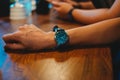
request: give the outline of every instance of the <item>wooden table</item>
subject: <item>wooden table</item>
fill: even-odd
[[[64,51],[60,52],[56,50],[52,51],[33,52],[29,53],[22,53],[6,52],[4,51],[4,47],[3,47],[5,44],[2,39],[2,37],[4,34],[12,32],[17,30],[18,26],[25,24],[29,24],[33,23],[34,24],[40,28],[45,31],[49,31],[52,30],[52,27],[57,24],[59,26],[65,29],[68,29],[77,27],[81,26],[80,24],[67,22],[68,21],[63,21],[58,19],[54,19],[53,15],[52,14],[46,15],[38,15],[34,14],[34,15],[25,20],[9,20],[8,18],[0,19],[0,80],[112,80],[113,76],[112,72],[112,62],[110,48],[108,47],[102,47],[96,46],[98,47],[80,48],[78,47],[74,48],[70,47]]]

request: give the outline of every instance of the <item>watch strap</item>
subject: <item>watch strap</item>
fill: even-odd
[[[73,9],[69,9],[71,10],[69,11],[67,16],[69,21],[73,22],[74,21],[75,21],[73,16],[72,13],[75,8],[71,8]]]

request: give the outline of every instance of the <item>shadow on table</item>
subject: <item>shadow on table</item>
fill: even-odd
[[[31,50],[33,51],[27,50],[23,50],[19,51],[15,50],[17,51],[13,50],[11,50],[7,49],[6,51],[10,56],[13,60],[15,59],[24,58],[22,59],[29,57],[28,59],[34,60],[34,59],[38,60],[50,58],[54,58],[57,62],[63,62],[67,60],[71,57],[77,57],[83,55],[81,56],[85,55],[89,55],[87,53],[91,52],[90,51],[91,49],[91,51],[96,50],[97,47],[99,51],[100,53],[101,51],[99,50],[103,49],[103,45],[101,46],[99,46],[99,49],[98,46],[91,46],[93,47],[89,46],[85,46],[83,47],[77,46],[73,46],[65,47],[58,49],[47,49],[35,51]],[[83,54],[78,53],[79,51]],[[104,47],[105,49],[105,44]],[[106,47],[108,47],[107,45]],[[89,49],[89,52],[88,50]]]

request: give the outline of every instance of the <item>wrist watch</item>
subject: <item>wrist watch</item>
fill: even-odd
[[[55,31],[55,37],[54,37],[57,44],[56,48],[63,47],[69,42],[69,37],[65,31],[64,29],[57,27],[59,26],[54,26],[53,31],[54,33]]]
[[[67,17],[69,21],[74,22],[74,18],[72,14],[72,13],[75,8],[74,8],[70,9],[70,11],[68,13]]]

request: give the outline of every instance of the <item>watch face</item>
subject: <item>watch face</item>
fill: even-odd
[[[58,46],[63,45],[68,41],[68,36],[66,32],[62,29],[60,30],[58,30],[55,35],[56,35],[55,38]]]

